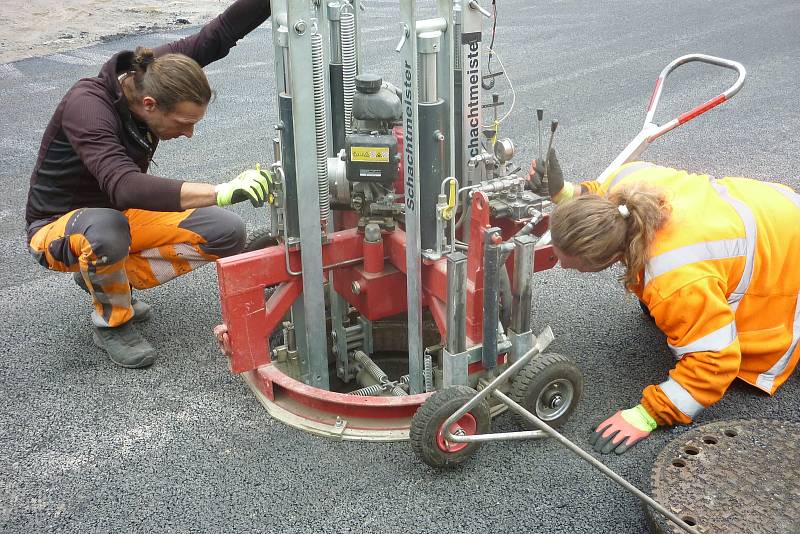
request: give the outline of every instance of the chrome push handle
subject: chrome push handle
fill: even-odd
[[[643,128],[596,180],[602,183],[622,165],[638,158],[654,140],[675,128],[691,120],[730,99],[737,94],[743,85],[746,75],[746,71],[743,65],[738,62],[704,54],[689,54],[675,59],[662,70],[658,77],[647,108],[647,112]],[[653,119],[668,75],[680,66],[695,61],[712,64],[737,71],[738,76],[734,84],[721,94],[697,106],[660,126],[654,123]]]
[[[682,65],[696,61],[715,65],[737,71],[738,76],[734,84],[721,94],[697,106],[659,127],[654,133],[649,136],[648,140],[652,142],[657,137],[691,120],[730,99],[737,94],[744,84],[746,73],[744,66],[738,62],[704,54],[689,54],[676,59],[666,66],[659,75],[655,85],[654,90],[647,108],[647,114],[645,120],[645,127],[651,124],[663,90],[665,81],[669,74]]]

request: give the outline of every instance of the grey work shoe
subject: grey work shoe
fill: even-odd
[[[131,295],[131,305],[134,313],[132,320],[137,323],[141,323],[147,321],[152,317],[151,306]],[[80,271],[73,273],[73,278],[76,284],[84,291],[88,294],[90,294]]]
[[[110,327],[106,328],[94,327],[93,340],[95,344],[106,351],[113,362],[118,365],[127,368],[141,368],[150,366],[154,363],[156,356],[155,350],[139,333],[130,321],[117,327]]]

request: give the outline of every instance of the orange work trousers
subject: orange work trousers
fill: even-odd
[[[93,298],[92,323],[99,327],[114,327],[125,323],[134,315],[131,306],[131,288],[144,289],[159,285],[219,258],[239,253],[243,249],[245,240],[245,227],[241,218],[232,212],[216,207],[206,207],[178,212],[157,212],[135,209],[120,211],[109,208],[82,208],[70,212],[36,230],[31,238],[29,246],[30,252],[39,263],[48,269],[65,272],[80,272]]]

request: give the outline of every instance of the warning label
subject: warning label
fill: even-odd
[[[387,163],[390,161],[389,156],[389,147],[356,147],[354,146],[350,148],[350,157],[351,161],[366,162],[380,162]]]

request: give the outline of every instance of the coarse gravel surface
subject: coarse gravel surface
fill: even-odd
[[[66,90],[80,77],[95,75],[106,57],[139,44],[158,45],[197,30],[186,28],[173,33],[130,36],[58,54],[0,65],[0,247],[0,309],[3,317],[0,356],[0,530],[7,532],[522,532],[637,533],[647,531],[647,518],[638,501],[553,440],[487,444],[471,462],[451,472],[436,472],[413,458],[408,443],[339,442],[303,433],[271,419],[240,378],[230,374],[210,331],[221,320],[215,270],[210,266],[139,295],[154,307],[155,319],[141,329],[161,355],[154,367],[140,371],[117,368],[92,344],[88,300],[67,275],[42,270],[28,255],[24,240],[24,211],[28,180],[46,122]],[[797,82],[800,65],[800,4],[791,0],[537,2],[500,0],[495,45],[516,88],[516,106],[502,127],[518,148],[520,164],[536,155],[536,107],[561,121],[554,143],[568,179],[597,176],[639,130],[656,76],[672,58],[698,51],[740,61],[749,70],[746,85],[735,99],[656,141],[645,155],[653,162],[721,176],[738,174],[800,187]],[[562,432],[588,451],[587,437],[595,424],[615,411],[636,404],[643,386],[663,381],[673,361],[662,336],[620,288],[617,270],[583,275],[555,268],[535,275],[534,310],[536,328],[551,324],[557,336],[553,349],[575,358],[587,379],[583,401]],[[205,69],[218,96],[192,138],[161,144],[152,172],[198,181],[220,182],[258,161],[269,161],[275,116],[271,25],[264,25],[241,42],[228,57]],[[755,418],[797,420],[799,380],[796,373],[773,398],[736,382],[722,401],[704,412],[700,421]],[[395,1],[371,0],[363,22],[364,69],[399,83],[399,18]],[[657,119],[661,122],[723,91],[733,80],[728,71],[690,64],[670,77]],[[623,456],[601,459],[637,486],[647,489],[651,466],[662,447],[686,428],[659,430]],[[245,205],[233,207],[253,227],[263,222],[263,213]],[[494,430],[513,430],[509,415],[493,421]],[[495,89],[507,103],[512,99],[502,79]]]

